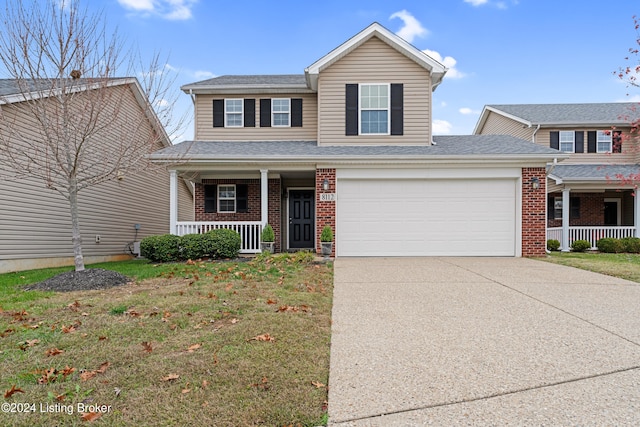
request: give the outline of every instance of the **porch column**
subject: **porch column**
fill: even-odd
[[[639,195],[640,188],[636,188],[634,191],[634,236],[636,237],[640,237],[640,193]]]
[[[268,170],[260,170],[261,176],[261,219],[262,227],[266,226],[268,222],[268,214],[269,210],[268,205]]]
[[[562,192],[562,243],[561,247],[562,252],[567,252],[570,250],[569,241],[569,230],[570,196],[570,188],[565,188]]]
[[[169,234],[177,234],[178,203],[178,178],[176,170],[169,170],[170,178],[170,193],[169,197],[170,207],[170,227]]]

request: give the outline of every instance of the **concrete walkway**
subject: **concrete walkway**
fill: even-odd
[[[329,392],[329,426],[495,425],[596,426],[640,425],[640,284],[535,260],[515,258],[340,258],[336,260]]]

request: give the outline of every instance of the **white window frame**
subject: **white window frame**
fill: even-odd
[[[562,197],[553,197],[553,204],[554,215],[553,215],[555,220],[562,219],[562,215],[563,205]]]
[[[596,146],[596,153],[611,153],[613,146],[613,132],[609,130],[603,130],[601,131],[597,131]],[[602,143],[607,143],[609,147],[605,150],[601,150],[600,145]]]
[[[244,127],[244,100],[240,98],[232,98],[230,99],[224,99],[224,127]],[[228,111],[228,102],[239,102],[240,106],[240,111]],[[229,120],[229,115],[240,116],[240,124],[230,124],[228,118]]]
[[[559,150],[563,152],[570,153],[575,153],[575,131],[559,131]],[[568,144],[571,143],[571,150],[563,149],[563,144]],[[570,134],[570,141],[568,137]],[[565,138],[563,141],[563,136],[565,136]]]
[[[359,128],[358,129],[359,135],[390,135],[391,119],[391,87],[390,83],[361,83],[358,87],[358,124]],[[362,111],[387,111],[387,124],[385,132],[375,133],[370,132],[366,133],[362,131]],[[362,96],[362,89],[365,87],[370,87],[373,86],[386,86],[387,100],[386,106],[380,107],[363,107]]]
[[[218,213],[236,213],[236,209],[237,205],[236,201],[237,197],[237,189],[235,184],[218,184],[217,189]],[[221,201],[226,201],[231,199],[233,202],[233,210],[222,210],[221,205]],[[233,187],[233,197],[222,197],[221,193],[222,188],[228,188]],[[229,190],[224,190],[227,191]]]
[[[291,98],[272,98],[271,109],[271,121],[272,127],[291,127]],[[277,101],[287,101],[287,110],[282,110],[276,111],[275,105]],[[287,124],[276,124],[276,115],[283,115],[286,114],[287,120]]]

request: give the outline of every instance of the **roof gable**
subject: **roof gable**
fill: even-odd
[[[317,90],[319,73],[326,69],[339,60],[356,49],[370,39],[376,37],[405,56],[430,72],[432,77],[432,89],[434,90],[441,82],[447,69],[444,65],[429,56],[387,29],[378,23],[375,22],[321,58],[305,69],[305,74],[308,86],[314,90]]]

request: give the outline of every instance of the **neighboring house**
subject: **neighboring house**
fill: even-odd
[[[169,225],[169,174],[162,168],[154,167],[134,176],[126,176],[120,181],[107,182],[82,190],[79,194],[80,225],[82,234],[84,259],[86,263],[119,259],[132,256],[133,242],[151,234],[165,234]],[[0,179],[0,273],[36,268],[74,264],[73,256],[70,207],[68,201],[55,191],[46,188],[43,182],[34,178]],[[15,80],[0,80],[0,107],[2,111],[0,131],[13,132],[29,135],[37,141],[37,126],[33,125],[35,120],[22,105],[24,99]],[[132,112],[141,111],[146,99],[136,79],[118,79],[109,90],[124,91],[122,108]],[[193,220],[193,199],[191,185],[180,181],[176,186],[180,202],[180,220]],[[142,130],[137,129],[130,132],[157,132],[161,139],[157,145],[158,149],[172,145],[155,116],[144,123]],[[122,124],[108,134],[115,137],[121,132],[126,131]],[[107,154],[110,147],[109,140],[104,140],[104,149]]]
[[[534,256],[545,253],[545,164],[567,156],[554,150],[509,136],[432,136],[432,92],[441,82],[447,70],[443,65],[375,22],[305,69],[302,75],[275,75],[224,76],[183,86],[182,90],[193,97],[195,108],[195,139],[155,152],[152,161],[168,165],[175,183],[180,175],[195,182],[195,222],[177,221],[175,211],[179,204],[172,193],[172,234],[198,233],[216,227],[234,228],[242,234],[243,252],[258,252],[260,229],[268,222],[276,233],[276,250],[320,249],[320,232],[326,224],[333,228],[335,236],[334,251],[337,256]]]
[[[554,104],[486,105],[473,133],[480,135],[505,134],[531,141],[542,147],[550,147],[569,154],[569,158],[560,164],[550,164],[548,169],[547,190],[547,216],[548,238],[560,240],[562,250],[569,250],[571,243],[579,239],[589,240],[595,249],[598,238],[639,236],[640,216],[640,201],[635,188],[640,176],[640,147],[634,133],[630,135],[631,121],[637,117],[637,103],[598,103],[594,104]]]

